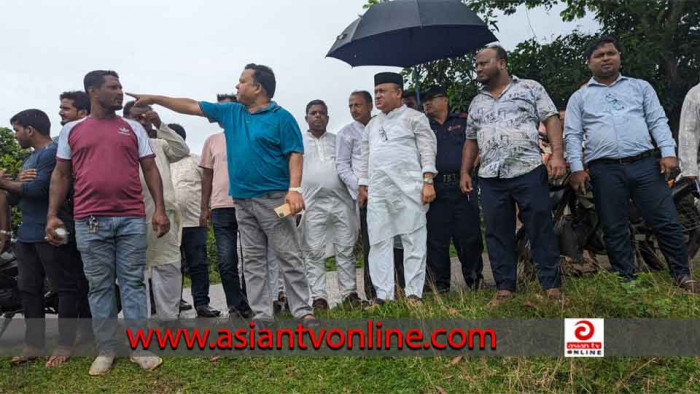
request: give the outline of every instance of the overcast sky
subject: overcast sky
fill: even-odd
[[[9,117],[24,109],[37,108],[49,113],[52,124],[52,136],[60,133],[59,94],[67,90],[82,90],[83,75],[93,69],[112,69],[118,72],[125,91],[159,94],[214,101],[217,93],[232,92],[244,65],[253,62],[272,66],[277,78],[276,101],[291,112],[305,131],[304,110],[307,101],[319,98],[328,103],[330,119],[329,130],[334,132],[352,120],[347,109],[348,94],[357,88],[372,91],[373,73],[393,69],[385,67],[351,67],[339,60],[325,57],[336,36],[361,13],[365,0],[270,0],[266,1],[102,0],[0,0],[0,38],[0,51],[3,60],[0,66],[0,126],[9,126]],[[587,32],[596,30],[596,23],[590,18],[572,23],[563,23],[559,17],[560,7],[548,12],[543,9],[526,10],[522,7],[516,15],[499,18],[499,32],[494,32],[507,50],[513,49],[518,42],[535,36],[543,42],[577,28]],[[219,129],[202,118],[183,116],[157,107],[163,121],[181,123],[188,132],[188,142],[193,152],[199,153],[206,137]]]

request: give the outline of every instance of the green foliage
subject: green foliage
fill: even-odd
[[[8,128],[0,127],[0,168],[6,170],[8,176],[15,177],[18,173],[22,163],[31,152],[27,149],[22,149],[14,138],[14,132]],[[21,214],[15,205],[12,209],[12,230],[15,234],[21,220]]]
[[[535,79],[542,83],[558,105],[564,104],[581,83],[591,77],[584,60],[585,49],[592,38],[605,34],[611,34],[617,37],[623,49],[622,66],[625,75],[646,80],[654,87],[670,121],[671,128],[676,134],[683,100],[688,90],[700,81],[700,1],[667,0],[462,0],[472,9],[494,30],[498,31],[496,11],[501,11],[506,15],[512,15],[521,4],[529,8],[542,6],[549,9],[556,4],[565,4],[565,9],[559,14],[564,21],[575,21],[590,13],[601,26],[601,30],[589,36],[577,31],[559,36],[550,43],[537,42],[533,38],[520,43],[509,55],[509,68],[511,73],[523,78]],[[420,86],[425,87],[434,84],[446,85],[453,109],[464,112],[479,87],[474,76],[472,61],[473,53],[462,57],[431,62],[416,68],[420,76]],[[411,77],[406,79],[413,81],[412,70],[405,70],[404,74]],[[380,2],[380,0],[370,0],[367,6]]]
[[[536,80],[545,86],[551,98],[558,107],[565,106],[568,99],[582,83],[588,82],[590,73],[585,63],[584,51],[592,37],[576,31],[568,35],[559,36],[548,44],[542,44],[533,39],[519,43],[514,51],[510,53],[508,61],[511,74],[516,75],[521,78]]]
[[[14,138],[14,132],[8,128],[0,127],[0,168],[5,169],[10,176],[16,176],[23,161],[29,154],[29,150],[21,148]]]

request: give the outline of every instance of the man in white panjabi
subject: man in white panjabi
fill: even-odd
[[[394,299],[393,244],[395,236],[400,237],[404,252],[405,293],[410,302],[420,302],[425,279],[427,243],[426,213],[430,202],[436,197],[432,179],[437,172],[435,165],[437,141],[424,114],[402,105],[403,80],[400,74],[384,72],[375,75],[375,105],[381,112],[368,123],[363,134],[360,186],[358,200],[360,206],[369,200],[367,219],[370,244],[369,264],[371,277],[377,293],[377,304]]]
[[[135,106],[131,101],[124,106],[124,117],[140,122],[148,134],[151,147],[156,156],[155,161],[163,182],[163,196],[166,212],[171,223],[169,232],[158,238],[156,233],[148,225],[146,260],[147,264],[145,274],[147,287],[151,288],[157,319],[171,320],[179,318],[182,285],[181,260],[180,248],[182,225],[181,216],[174,189],[170,168],[170,164],[180,160],[189,154],[189,149],[184,140],[174,131],[167,126],[150,107]],[[153,201],[149,193],[143,193],[143,196],[148,224],[150,222],[155,210]],[[142,188],[145,184],[142,171],[141,173]],[[150,315],[151,302],[147,302],[148,310]]]
[[[341,296],[352,306],[362,306],[362,301],[357,293],[355,259],[353,251],[359,232],[359,218],[355,209],[355,203],[344,183],[340,179],[335,165],[336,145],[336,135],[327,132],[326,128],[329,120],[327,106],[322,100],[312,100],[306,107],[306,120],[310,129],[304,134],[304,158],[302,183],[303,195],[306,206],[300,225],[302,249],[313,302],[314,310],[329,309],[326,281],[325,259],[328,245],[333,247],[338,269],[338,279]]]

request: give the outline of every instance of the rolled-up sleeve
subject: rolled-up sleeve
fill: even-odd
[[[656,143],[660,149],[663,157],[676,157],[675,145],[670,128],[668,124],[668,119],[660,103],[657,95],[652,86],[647,81],[642,81],[643,87],[643,93],[645,117],[648,128]]]
[[[566,155],[567,160],[570,165],[572,172],[583,171],[584,167],[582,159],[582,145],[584,133],[582,118],[582,105],[580,93],[575,92],[569,100],[566,110],[565,124],[564,131],[564,136]]]
[[[425,115],[421,114],[413,119],[413,130],[415,134],[417,147],[420,155],[420,160],[423,174],[428,173],[437,174],[436,164],[437,142],[435,134],[431,128],[428,119]]]
[[[682,107],[679,130],[679,150],[678,148],[679,163],[682,171],[685,176],[698,176],[699,174],[697,159],[697,154],[699,142],[698,135],[700,132],[700,85],[694,89],[697,93],[693,96],[690,92],[686,97]]]

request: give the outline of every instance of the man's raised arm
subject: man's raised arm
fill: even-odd
[[[156,104],[164,107],[176,112],[184,114],[201,116],[205,116],[200,107],[199,102],[188,98],[174,98],[165,96],[153,95],[126,93],[128,95],[134,98],[136,101],[135,105],[139,106],[143,105],[143,106]]]

